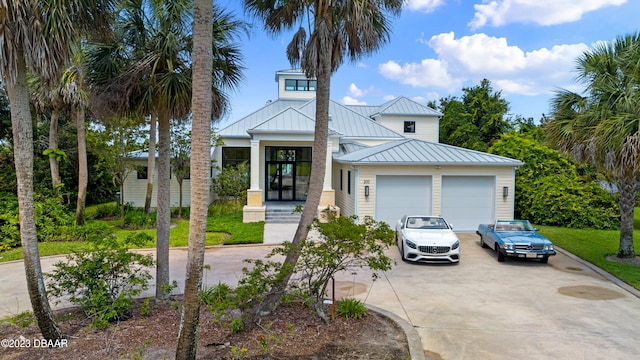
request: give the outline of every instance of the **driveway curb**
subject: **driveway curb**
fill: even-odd
[[[581,258],[566,250],[554,245],[554,249],[559,252],[568,257],[580,263],[602,276],[607,280],[611,282],[638,298],[640,298],[640,291],[629,285],[613,275],[593,264]]]

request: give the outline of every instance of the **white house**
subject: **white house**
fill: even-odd
[[[337,206],[343,215],[371,216],[392,224],[404,214],[431,214],[444,216],[459,231],[474,231],[480,223],[493,222],[496,218],[509,219],[513,217],[514,203],[515,169],[523,163],[517,160],[439,143],[439,112],[404,97],[400,97],[378,106],[359,106],[343,105],[331,100],[329,111],[330,116],[326,175],[320,207]],[[214,149],[213,158],[223,167],[247,161],[250,165],[250,187],[244,213],[244,222],[264,221],[267,205],[285,201],[305,201],[311,165],[314,130],[316,80],[306,78],[299,70],[277,71],[275,79],[278,86],[278,99],[223,128],[218,132],[225,144]],[[184,190],[188,193],[188,182]],[[178,194],[172,192],[172,199]]]
[[[338,207],[343,215],[369,215],[392,224],[405,213],[413,213],[442,215],[455,225],[457,230],[475,230],[479,223],[513,217],[515,170],[522,163],[516,160],[438,143],[438,135],[440,113],[404,97],[400,97],[379,106],[352,106],[331,102],[329,110],[330,114],[327,163],[321,207],[333,205]],[[244,210],[244,221],[264,221],[266,203],[281,201],[305,200],[309,178],[315,113],[315,80],[307,79],[299,70],[277,71],[278,99],[220,130],[224,145],[213,151],[218,163],[224,166],[247,160],[251,166],[251,185],[248,191],[248,203]]]

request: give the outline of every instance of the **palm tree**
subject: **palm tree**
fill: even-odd
[[[49,113],[49,127],[48,148],[45,152],[45,155],[49,156],[50,168],[52,183],[52,189],[57,191],[62,183],[59,168],[59,160],[66,158],[65,153],[58,148],[58,124],[60,116],[63,110],[63,104],[59,86],[46,87],[41,78],[33,75],[28,77],[28,82],[31,93],[31,101],[37,111],[43,113]]]
[[[619,37],[611,42],[599,44],[582,54],[577,60],[576,69],[578,73],[577,79],[586,89],[584,96],[567,90],[558,91],[552,101],[552,118],[545,127],[549,142],[562,151],[571,155],[579,161],[589,162],[614,179],[617,183],[619,191],[620,222],[620,236],[618,257],[627,258],[635,256],[633,236],[635,199],[640,167],[640,71],[640,33]]]
[[[232,43],[239,31],[244,28],[244,24],[235,20],[228,14],[213,8],[213,3],[209,0],[194,0],[193,23],[192,101],[191,179],[191,202],[188,257],[183,304],[183,308],[176,354],[176,359],[194,359],[196,354],[200,304],[200,292],[202,284],[208,203],[210,183],[211,154],[211,121],[219,118],[227,108],[229,102],[222,90],[236,87],[241,78],[240,56],[237,46]]]
[[[47,339],[61,339],[62,335],[53,317],[45,289],[39,255],[33,203],[33,135],[27,79],[27,68],[54,84],[71,55],[71,44],[75,43],[82,33],[88,30],[105,28],[110,10],[111,0],[95,1],[62,0],[53,3],[30,0],[0,1],[0,74],[7,88],[7,92],[10,99],[15,164],[18,189],[20,232],[23,251],[27,285],[33,311],[43,336]]]
[[[325,173],[328,130],[328,112],[330,97],[330,82],[332,73],[336,71],[347,55],[352,62],[376,51],[389,40],[390,30],[387,15],[399,15],[403,0],[347,0],[343,1],[307,0],[245,0],[245,10],[263,20],[267,32],[274,35],[299,26],[287,48],[287,58],[293,66],[300,65],[306,76],[317,80],[315,125],[311,173],[307,199],[292,244],[291,250],[286,257],[283,268],[286,272],[272,289],[264,302],[256,311],[261,312],[268,312],[275,308],[291,276],[289,269],[294,268],[299,256],[299,244],[306,236],[320,204]],[[303,25],[306,20],[310,25],[308,40]]]
[[[199,294],[202,282],[208,202],[211,140],[212,93],[212,61],[213,57],[212,36],[212,25],[213,3],[209,0],[194,0],[193,25],[193,49],[192,53],[193,65],[192,127],[191,160],[192,173],[191,178],[191,208],[189,234],[188,259],[185,284],[183,307],[176,352],[176,359],[195,359],[197,344],[197,328],[199,323],[200,301]]]
[[[85,120],[86,116],[86,109],[88,105],[89,92],[88,85],[85,78],[87,59],[83,50],[79,46],[75,46],[72,56],[72,64],[63,73],[60,87],[60,91],[63,96],[64,102],[71,106],[74,121],[76,125],[77,137],[78,159],[78,190],[76,208],[76,225],[84,225],[85,204],[89,173],[87,159],[87,146]]]

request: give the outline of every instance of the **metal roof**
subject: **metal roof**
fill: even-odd
[[[434,143],[416,139],[403,139],[359,150],[343,155],[334,156],[335,161],[360,165],[387,165],[391,164],[400,165],[472,165],[485,166],[489,165],[498,166],[519,166],[523,164],[521,161],[468,149],[438,143]]]
[[[268,125],[270,132],[275,132],[279,124],[284,126],[289,121],[288,126],[279,128],[283,133],[300,125],[295,125],[296,121],[304,123],[310,118],[314,122],[316,103],[315,99],[307,100],[286,100],[280,99],[267,104],[262,108],[229,125],[217,132],[223,138],[250,138],[248,131],[255,128],[277,115],[285,117],[292,116],[288,121],[282,118],[262,127],[264,131]],[[346,138],[367,139],[371,138],[391,140],[405,138],[401,135],[367,117],[349,108],[334,101],[330,101],[329,112],[331,119],[329,123],[329,130]],[[284,115],[280,113],[290,108],[297,110]],[[294,116],[301,117],[297,120]]]
[[[364,139],[368,138],[391,139],[397,139],[404,138],[403,136],[378,123],[373,120],[354,111],[334,101],[330,101],[329,106],[329,113],[331,117],[329,124],[329,128],[333,129],[343,135],[344,138],[349,138]],[[300,110],[309,116],[315,118],[316,101],[314,99],[300,107]]]
[[[312,134],[315,129],[315,122],[313,118],[292,107],[288,107],[265,121],[245,131],[250,134],[261,133],[301,133]],[[330,129],[330,134],[336,134],[336,132]]]
[[[249,138],[248,130],[260,124],[289,107],[296,108],[310,101],[307,99],[303,100],[278,100],[270,102],[263,107],[237,121],[234,122],[218,131],[219,135],[224,138]]]
[[[378,107],[378,111],[372,114],[371,116],[382,115],[399,115],[430,116],[434,116],[441,117],[443,114],[427,106],[418,103],[403,96],[402,96],[389,101]]]

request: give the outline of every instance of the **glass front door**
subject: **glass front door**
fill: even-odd
[[[268,163],[268,183],[267,200],[278,200],[287,201],[296,200],[294,196],[295,194],[295,163]]]
[[[276,147],[266,147],[267,152],[266,161],[266,193],[265,200],[270,201],[302,201],[306,200],[307,191],[310,178],[311,158],[311,148],[293,147],[294,148]]]

